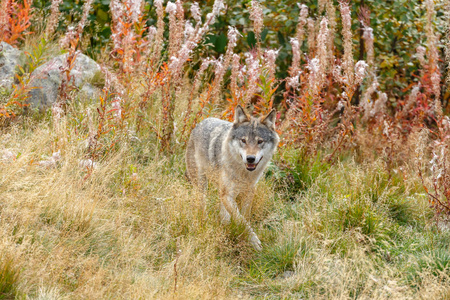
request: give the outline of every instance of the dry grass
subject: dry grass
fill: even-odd
[[[360,165],[350,157],[312,179],[311,184],[295,195],[280,186],[275,174],[259,184],[253,220],[264,244],[264,251],[256,254],[247,243],[239,226],[224,227],[219,223],[217,191],[211,186],[207,218],[202,214],[201,197],[184,178],[184,162],[182,152],[167,157],[157,153],[151,137],[134,143],[125,142],[102,160],[90,176],[78,163],[83,157],[84,140],[75,134],[66,134],[67,141],[61,145],[61,159],[56,168],[40,168],[38,161],[51,154],[55,143],[53,128],[45,121],[10,128],[1,137],[2,150],[9,149],[18,155],[15,160],[3,160],[0,164],[0,194],[1,266],[9,268],[14,279],[10,283],[10,291],[18,297],[45,299],[114,298],[200,299],[244,297],[297,298],[429,299],[446,298],[450,292],[448,286],[450,261],[448,244],[449,230],[436,231],[430,210],[416,177],[406,165],[403,171],[411,177],[405,180],[401,174],[389,178],[380,160]]]
[[[45,122],[27,133],[15,131],[2,136],[2,144],[20,154],[16,161],[0,163],[2,204],[1,208],[2,254],[11,256],[20,271],[19,292],[32,296],[50,292],[74,298],[84,297],[89,298],[163,298],[173,294],[180,297],[197,298],[216,296],[222,298],[228,294],[227,285],[236,275],[236,267],[231,262],[232,258],[215,261],[220,252],[233,252],[232,245],[224,249],[222,240],[228,239],[226,229],[219,226],[212,203],[210,217],[204,221],[199,209],[199,198],[182,176],[182,157],[174,158],[177,165],[167,170],[168,159],[161,157],[136,166],[138,177],[130,181],[133,158],[126,150],[127,145],[100,163],[98,168],[87,179],[85,170],[79,167],[79,161],[82,157],[76,140],[62,152],[63,159],[57,168],[47,169],[38,166],[37,162],[41,156],[51,154],[52,134]],[[180,250],[177,265],[177,289],[174,293],[174,263]]]
[[[61,115],[50,110],[37,116],[30,110],[1,124],[0,143],[0,298],[39,299],[336,299],[450,299],[450,225],[437,221],[417,172],[415,147],[427,149],[425,139],[421,142],[418,134],[403,135],[404,131],[384,130],[390,117],[380,109],[365,127],[349,103],[357,86],[352,68],[334,79],[336,83],[343,78],[347,85],[338,85],[347,92],[343,99],[347,106],[339,124],[316,121],[317,117],[332,114],[337,103],[328,103],[329,112],[321,108],[321,98],[309,99],[309,90],[322,91],[324,82],[314,88],[315,80],[305,80],[301,90],[293,89],[283,97],[293,97],[301,109],[282,111],[281,128],[285,125],[283,145],[264,179],[259,182],[251,222],[263,245],[262,252],[255,252],[248,243],[242,225],[221,226],[218,214],[218,194],[214,184],[209,187],[207,212],[203,213],[202,196],[184,177],[184,144],[189,130],[181,129],[209,116],[219,116],[232,111],[236,103],[219,99],[226,70],[233,53],[229,45],[225,61],[215,60],[214,80],[200,78],[194,92],[182,65],[191,59],[180,54],[181,64],[175,73],[153,66],[145,71],[139,62],[131,65],[133,73],[122,66],[132,63],[125,55],[118,61],[102,59],[113,75],[97,79],[111,93],[102,107],[104,114],[100,118],[99,99],[88,99],[77,91],[68,92],[68,106]],[[25,69],[26,73],[61,51],[53,42],[40,42],[37,36],[26,39],[23,49],[34,52]],[[247,87],[243,81],[239,88],[251,95],[261,79],[259,68],[247,68]],[[162,1],[158,11],[160,40],[151,56],[159,61],[164,30]],[[351,33],[348,27],[345,34],[347,66],[353,66]],[[300,51],[297,65],[293,64],[290,75],[295,87],[299,84]],[[271,108],[273,81],[266,83],[267,109]],[[80,166],[80,161],[94,159],[97,166],[92,169]],[[1,103],[9,101],[9,90],[0,90]],[[430,156],[429,149],[422,151],[425,172]],[[49,158],[58,150],[61,158],[55,163]],[[432,173],[424,177],[425,184],[433,183]],[[171,31],[173,47],[179,42]],[[344,2],[340,7],[349,14]],[[130,55],[136,50],[129,45]],[[106,50],[99,57],[109,56]]]

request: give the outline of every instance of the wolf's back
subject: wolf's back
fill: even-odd
[[[199,173],[211,171],[216,168],[220,167],[222,154],[222,146],[232,125],[232,123],[215,118],[208,118],[197,125],[192,132],[186,150],[186,164],[188,177],[192,180],[196,180]]]

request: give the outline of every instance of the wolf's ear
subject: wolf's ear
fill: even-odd
[[[244,122],[249,121],[249,117],[246,114],[243,109],[239,104],[235,109],[235,113],[234,122],[236,124],[240,124]]]
[[[275,128],[276,112],[273,108],[272,110],[267,116],[262,119],[261,123],[265,125],[270,128],[270,129],[275,130]]]

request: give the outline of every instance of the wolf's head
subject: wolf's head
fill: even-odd
[[[242,162],[248,171],[253,171],[257,169],[260,164],[262,169],[271,158],[279,142],[279,138],[275,130],[275,121],[276,113],[274,109],[266,116],[261,118],[249,117],[244,111],[241,106],[237,106],[235,110],[235,119],[230,134],[230,142],[231,150],[242,159]]]

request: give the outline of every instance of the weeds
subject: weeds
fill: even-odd
[[[433,207],[436,213],[437,222],[442,215],[446,220],[450,212],[450,197],[449,174],[448,165],[449,165],[447,152],[448,150],[448,133],[447,118],[445,117],[440,120],[438,124],[438,132],[434,133],[439,137],[434,142],[432,146],[432,153],[433,157],[429,163],[429,168],[431,175],[431,183],[427,184],[425,181],[423,171],[423,150],[417,149],[417,151],[419,158],[418,174],[421,179],[423,186],[428,196],[431,207]]]
[[[12,45],[18,44],[20,40],[23,40],[27,34],[31,34],[27,31],[31,24],[32,14],[32,10],[31,6],[32,2],[26,0],[21,3],[14,0],[1,0],[0,27],[0,40]]]
[[[82,49],[81,41],[90,40],[85,27],[94,2],[84,1],[79,23],[68,26],[60,37],[61,0],[52,1],[44,33],[26,33],[32,21],[30,3],[2,0],[0,16],[0,33],[3,40],[20,47],[24,38],[29,46],[32,36],[39,37],[28,54],[28,63],[18,69],[13,90],[2,92],[1,119],[5,123],[0,132],[0,224],[2,253],[19,253],[0,258],[0,296],[38,298],[66,296],[78,298],[258,298],[431,298],[446,294],[449,273],[448,228],[450,198],[448,148],[449,124],[443,94],[435,20],[437,13],[432,0],[424,2],[426,44],[417,48],[416,58],[420,64],[415,79],[396,99],[389,98],[377,78],[378,60],[373,33],[374,13],[362,8],[359,17],[363,50],[355,60],[356,31],[349,1],[318,1],[317,7],[302,5],[290,45],[292,57],[287,75],[282,78],[279,71],[280,45],[264,40],[265,26],[270,20],[263,2],[252,1],[248,3],[249,25],[225,27],[227,39],[220,57],[211,57],[206,40],[217,32],[216,20],[229,11],[222,0],[215,1],[208,14],[203,15],[201,4],[178,1],[110,1],[112,39],[101,55],[102,72],[92,79],[101,92],[95,99],[84,99],[73,84],[75,62]],[[237,104],[261,116],[276,108],[276,124],[282,139],[278,154],[258,187],[251,221],[263,240],[263,251],[255,254],[248,245],[243,228],[237,224],[223,226],[218,219],[217,191],[210,187],[206,219],[197,193],[184,178],[184,147],[192,129],[207,116],[231,120]],[[57,104],[42,118],[28,113],[31,73],[45,61],[57,39],[65,56]],[[239,42],[253,35],[256,41],[243,53],[237,51]]]

